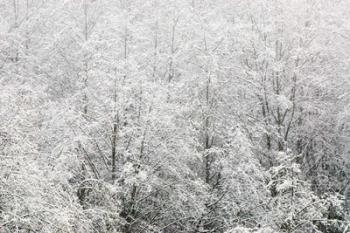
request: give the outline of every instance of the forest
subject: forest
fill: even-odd
[[[0,0],[0,233],[350,233],[350,0]]]

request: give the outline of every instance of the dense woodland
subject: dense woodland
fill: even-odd
[[[291,233],[347,233],[350,229],[350,0],[0,0],[0,233]]]

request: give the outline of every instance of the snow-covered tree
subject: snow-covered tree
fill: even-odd
[[[349,59],[350,43],[349,4],[347,0],[257,0],[253,1],[201,0],[132,0],[128,1],[90,0],[59,1],[49,0],[7,0],[0,3],[0,232],[102,232],[106,233],[157,232],[230,233],[247,232],[346,232],[349,228],[349,94]]]

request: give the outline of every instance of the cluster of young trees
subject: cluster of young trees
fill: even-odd
[[[283,233],[344,233],[350,231],[350,156],[350,78],[349,54],[350,50],[350,3],[346,0],[144,0],[1,0],[0,6],[0,233],[72,233],[174,233]]]

